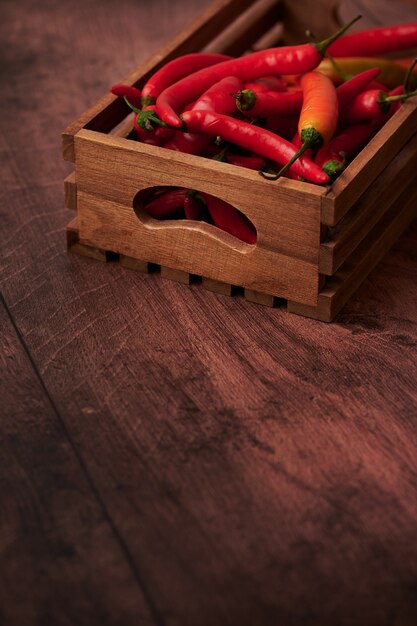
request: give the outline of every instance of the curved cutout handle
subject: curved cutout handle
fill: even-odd
[[[170,186],[156,186],[142,189],[134,196],[133,207],[136,215],[147,228],[178,228],[190,230],[199,230],[233,248],[245,251],[254,247],[257,240],[257,230],[253,223],[240,211],[230,204],[219,198],[205,192]]]

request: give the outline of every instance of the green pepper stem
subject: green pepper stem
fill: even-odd
[[[327,50],[325,55],[327,59],[328,59],[335,70],[341,77],[344,82],[350,79],[352,76],[345,73],[339,65],[331,54]],[[314,34],[310,30],[306,30],[306,35],[310,40],[313,44],[317,42],[317,39]]]
[[[330,37],[320,42],[315,43],[311,44],[314,45],[320,54],[324,56],[328,47],[337,39],[342,35],[355,23],[363,16],[358,15],[348,23],[341,28],[335,33]]]
[[[414,68],[417,63],[417,58],[415,58],[410,65],[407,71],[407,73],[403,84],[405,93],[409,93],[409,85],[412,75]]]
[[[274,175],[269,176],[264,174],[266,173],[261,172],[261,175],[270,180],[276,180],[282,176],[291,166],[305,151],[311,147],[311,143],[307,142],[302,145],[290,160]]]
[[[343,162],[338,161],[334,160],[328,160],[322,167],[323,171],[332,179],[336,178],[345,168],[345,163]]]
[[[130,102],[126,96],[124,96],[124,100],[128,106],[130,108],[135,112],[139,114],[142,113],[142,110],[136,107]]]
[[[238,108],[242,111],[247,111],[253,108],[256,102],[256,95],[253,90],[249,89],[245,89],[238,92],[238,93],[232,96],[236,98],[236,103]]]
[[[336,72],[340,75],[343,81],[345,82],[351,78],[352,78],[352,75],[346,74],[330,53],[326,51],[326,57],[334,68]]]
[[[155,104],[156,100],[154,97],[150,96],[142,96],[141,101],[143,107],[146,107]]]
[[[261,172],[261,176],[262,175],[269,180],[276,180],[284,174],[293,164],[307,149],[319,147],[323,142],[322,137],[318,131],[312,127],[307,127],[301,131],[300,136],[302,143],[301,147],[297,151],[289,161],[272,177],[266,176]]]
[[[385,92],[381,92],[380,96],[378,100],[379,104],[382,105],[389,103],[389,104],[393,102],[400,101],[402,102],[406,100],[411,97],[413,97],[417,95],[417,88],[416,90],[402,94],[391,96],[385,94]]]

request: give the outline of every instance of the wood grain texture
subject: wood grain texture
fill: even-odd
[[[98,617],[103,625],[139,622],[150,626],[156,624],[135,576],[128,564],[123,549],[80,459],[53,403],[5,308],[4,301],[0,298],[0,368],[1,372],[0,469],[1,498],[0,505],[0,622],[5,625],[53,624],[57,626],[70,624],[91,625]],[[85,407],[84,416],[88,420],[88,411]]]
[[[91,263],[65,251],[65,226],[73,214],[64,207],[62,180],[71,170],[60,158],[59,136],[63,127],[100,96],[116,80],[147,57],[206,3],[123,0],[21,3],[3,3],[1,27],[2,129],[0,137],[2,292],[24,342],[97,493],[126,549],[123,566],[115,553],[113,535],[102,526],[100,538],[89,531],[102,513],[89,508],[90,497],[85,480],[61,445],[44,445],[56,431],[52,422],[42,422],[33,385],[20,387],[11,397],[12,407],[24,418],[13,420],[14,437],[3,440],[9,508],[1,518],[2,560],[4,540],[19,533],[21,543],[10,543],[7,559],[14,566],[0,571],[9,583],[1,588],[3,614],[13,626],[26,626],[35,613],[41,626],[58,623],[46,609],[67,598],[64,626],[128,626],[140,624],[139,587],[132,588],[128,572],[136,568],[157,611],[157,626],[336,626],[413,626],[416,622],[417,545],[416,390],[417,309],[416,305],[417,229],[413,223],[330,326],[288,314],[284,309],[263,307],[124,269],[117,263]],[[22,490],[22,477],[15,472],[23,448],[42,451],[26,460],[24,482],[31,475],[30,489]],[[72,495],[65,494],[66,517],[52,513],[62,506],[62,482],[70,481]],[[25,615],[23,597],[36,587],[37,580],[43,592],[33,596]],[[58,558],[51,547],[51,537],[69,544]],[[27,377],[20,360],[11,382]],[[42,489],[36,476],[35,466],[45,479]],[[321,18],[315,2],[309,15]],[[28,572],[40,573],[35,582],[28,580]],[[30,408],[37,419],[27,427]],[[18,520],[26,525],[23,539]]]

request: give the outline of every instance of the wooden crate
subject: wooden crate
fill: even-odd
[[[417,191],[414,165],[417,153],[417,106],[412,100],[404,104],[329,189],[287,178],[269,182],[248,169],[132,141],[127,138],[132,126],[132,117],[123,101],[109,93],[65,130],[63,136],[63,158],[75,162],[75,170],[65,181],[66,206],[76,211],[76,216],[66,230],[69,250],[101,260],[118,258],[123,266],[145,272],[160,265],[162,276],[188,284],[198,275],[206,288],[231,295],[235,286],[243,288],[246,299],[271,306],[277,298],[287,300],[288,311],[330,322],[380,259],[416,215]],[[176,56],[201,50],[238,54],[292,39],[300,29],[300,21],[294,22],[290,3],[274,0],[217,0],[186,29],[149,60],[120,82],[140,87],[157,68]],[[253,246],[240,241],[209,224],[184,220],[156,221],[145,214],[137,200],[138,191],[158,185],[174,185],[203,191],[227,201],[245,214],[257,228],[257,243]],[[327,34],[337,27],[327,14]]]

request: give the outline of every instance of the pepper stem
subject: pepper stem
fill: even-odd
[[[142,96],[141,101],[143,107],[146,107],[155,104],[156,100],[154,97],[150,96]]]
[[[330,53],[326,51],[326,57],[334,68],[335,70],[341,77],[344,82],[348,81],[352,76],[353,75],[346,74]]]
[[[353,76],[345,73],[340,66],[336,61],[332,55],[326,50],[326,54],[325,55],[333,67],[335,71],[339,74],[343,81],[345,82]],[[310,40],[313,44],[317,43],[317,39],[314,34],[310,30],[306,30],[306,35]]]
[[[212,160],[215,160],[221,162],[227,162],[227,154],[230,148],[230,144],[228,142],[222,149],[221,151],[212,157]]]
[[[124,100],[129,107],[130,108],[135,112],[139,114],[143,111],[142,110],[136,107],[130,102],[126,96],[124,96]]]
[[[266,176],[265,173],[260,172],[263,177],[269,180],[276,180],[282,176],[293,164],[307,149],[319,147],[323,141],[322,137],[318,131],[311,127],[309,127],[302,130],[300,134],[300,138],[302,142],[301,146],[293,156],[275,175],[271,176]]]
[[[379,100],[379,104],[383,106],[384,105],[388,103],[389,104],[393,102],[400,101],[402,102],[406,100],[411,97],[413,97],[417,95],[417,88],[416,90],[402,94],[395,95],[391,96],[385,94],[387,93],[383,92],[382,91]]]
[[[328,160],[322,167],[323,170],[330,178],[332,180],[338,176],[345,168],[345,162],[338,161],[334,160]]]
[[[162,121],[159,117],[155,111],[147,109],[147,110],[140,111],[137,120],[138,125],[143,129],[149,131],[154,130],[153,124],[166,128],[174,128],[174,127]]]
[[[355,23],[363,17],[360,15],[358,15],[348,23],[342,27],[335,33],[330,37],[320,42],[314,43],[313,44],[321,55],[324,56],[328,47],[337,39],[341,36]]]
[[[236,104],[239,110],[244,112],[249,110],[253,108],[256,102],[256,95],[254,91],[250,89],[245,89],[240,91],[235,94],[231,94],[236,100]]]
[[[270,175],[264,172],[260,171],[261,175],[265,178],[269,180],[276,180],[282,176],[291,166],[305,151],[311,147],[311,146],[308,142],[303,144],[294,155],[276,174]]]
[[[417,58],[415,58],[410,65],[407,71],[407,73],[403,84],[405,93],[409,93],[409,86],[412,75],[414,68],[417,63]]]

